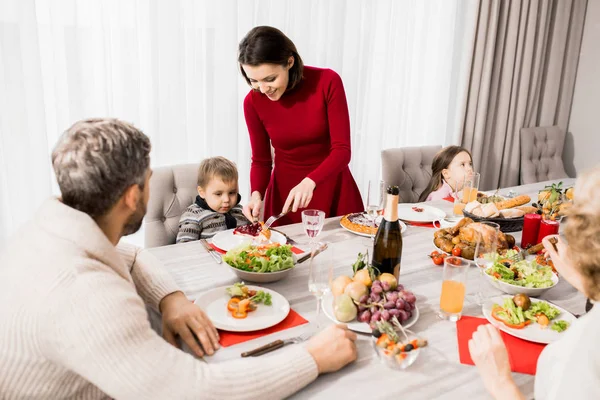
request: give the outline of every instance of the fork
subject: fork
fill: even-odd
[[[200,241],[209,254],[213,257],[218,264],[222,263],[222,258],[218,255],[216,250],[209,245],[206,239],[200,239]]]
[[[506,258],[506,259],[515,263],[518,262],[523,261],[525,258],[527,253],[523,250],[521,250],[515,254],[511,256]]]
[[[254,357],[259,356],[278,349],[283,347],[288,344],[297,344],[303,342],[307,340],[312,336],[312,332],[306,332],[302,334],[302,335],[283,340],[277,340],[260,347],[241,354],[241,357]]]
[[[264,225],[263,229],[265,230],[269,229],[272,224],[277,220],[287,214],[290,210],[289,208],[288,210],[281,213],[275,216],[272,216],[268,218]]]

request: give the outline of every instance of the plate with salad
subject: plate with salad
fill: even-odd
[[[257,286],[245,285],[242,281],[233,285],[215,288],[204,293],[195,300],[195,304],[202,308],[217,329],[234,332],[248,332],[267,328],[277,324],[287,317],[290,310],[289,302],[280,294],[272,290]]]
[[[528,259],[517,262],[510,261],[511,252],[516,253],[510,249],[505,255],[495,257],[493,264],[485,270],[485,276],[493,286],[506,293],[515,295],[520,293],[537,297],[558,284],[559,278],[553,271],[551,266],[538,264],[535,259]]]
[[[262,238],[258,234],[254,236],[253,235],[236,233],[236,229],[231,229],[219,232],[211,239],[211,243],[216,247],[226,252],[242,245],[253,244],[259,244],[278,243],[282,245],[287,243],[286,237],[277,231],[270,230],[269,238],[265,243],[261,242]]]
[[[277,281],[284,278],[291,272],[295,265],[297,259],[291,249],[292,245],[282,245],[278,243],[273,243],[262,245],[244,244],[228,251],[222,258],[240,279],[252,282],[264,283]]]
[[[523,294],[518,294],[514,296],[504,295],[489,299],[482,307],[485,318],[493,325],[499,329],[515,337],[534,342],[548,344],[558,340],[570,326],[577,320],[574,315],[558,306],[547,301],[533,298]]]

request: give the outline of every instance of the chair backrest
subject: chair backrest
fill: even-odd
[[[145,247],[156,247],[175,243],[178,230],[178,225],[180,217],[187,207],[194,202],[197,194],[197,180],[199,163],[162,167],[154,169],[150,181],[150,192],[147,213],[145,219]]]
[[[520,180],[522,184],[527,184],[569,177],[564,168],[562,157],[565,139],[565,132],[557,126],[546,127],[522,128],[520,132],[521,154]]]
[[[441,150],[442,146],[424,146],[420,147],[412,147],[385,149],[381,152],[382,164],[382,179],[388,185],[397,185],[400,190],[400,202],[407,203],[412,203],[417,202],[419,197],[428,184],[432,175],[432,161],[436,154]]]

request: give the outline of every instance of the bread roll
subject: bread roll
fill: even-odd
[[[473,213],[473,210],[477,208],[482,206],[482,204],[477,201],[472,201],[468,203],[467,203],[464,209],[464,211],[468,212],[469,213]]]
[[[482,205],[482,216],[486,218],[494,218],[499,216],[499,211],[495,203],[490,203]]]
[[[523,216],[526,212],[522,210],[514,208],[512,209],[508,209],[502,210],[500,211],[500,215],[504,218],[518,218]]]
[[[537,213],[537,208],[532,206],[522,205],[514,208],[516,209],[524,211],[525,214],[528,214]]]
[[[515,207],[523,205],[531,201],[531,200],[530,196],[526,195],[522,195],[509,199],[496,203],[495,204],[498,210],[501,210]]]

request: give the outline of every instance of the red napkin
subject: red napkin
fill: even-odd
[[[435,228],[435,226],[430,222],[425,223],[415,222],[407,222],[406,221],[407,225],[414,226],[422,227]]]
[[[220,339],[219,343],[222,347],[226,347],[241,343],[287,329],[307,323],[308,321],[301,316],[296,312],[290,308],[290,312],[284,320],[278,324],[269,328],[257,331],[247,332],[239,332],[219,331]]]
[[[535,375],[537,362],[540,354],[546,345],[527,341],[515,337],[500,331],[503,340],[508,350],[509,359],[512,371],[526,374]],[[468,342],[479,325],[487,324],[488,320],[481,318],[464,316],[456,323],[457,329],[457,333],[459,356],[460,362],[464,364],[474,365],[469,352],[468,346]]]
[[[293,246],[291,249],[292,252],[296,254],[302,254],[306,251],[300,249],[297,247]],[[218,252],[222,254],[224,254],[227,252],[223,250],[210,243],[210,246]]]
[[[454,203],[455,200],[454,197],[450,196],[446,197],[443,199],[449,202]]]

